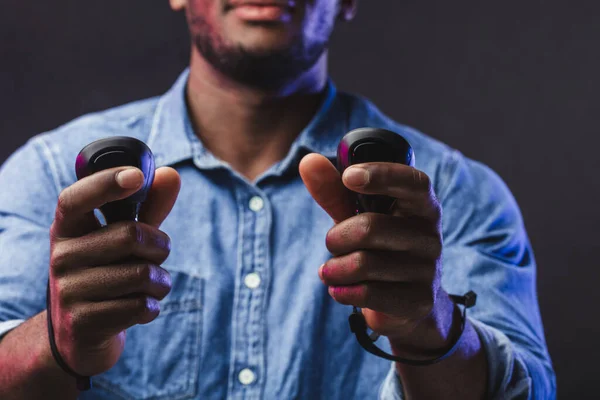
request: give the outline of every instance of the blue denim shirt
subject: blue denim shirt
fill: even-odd
[[[55,130],[35,136],[13,154],[0,169],[0,335],[43,310],[49,257],[49,232],[59,192],[76,181],[74,162],[78,151],[91,141],[115,135],[133,136],[146,142],[156,155],[157,166],[174,166],[182,177],[181,191],[174,209],[161,227],[172,239],[172,253],[163,266],[172,274],[172,292],[161,302],[161,314],[152,324],[130,327],[123,356],[112,369],[94,378],[94,390],[82,393],[80,399],[308,399],[402,399],[402,384],[390,362],[363,351],[349,330],[348,319],[351,307],[335,303],[318,277],[317,268],[332,256],[325,247],[325,235],[334,222],[312,199],[298,175],[298,164],[303,155],[315,151],[333,159],[340,137],[357,127],[383,127],[403,135],[416,150],[416,166],[430,177],[443,208],[443,287],[450,293],[462,294],[471,289],[478,293],[478,303],[469,316],[484,345],[489,364],[489,399],[550,399],[555,397],[555,378],[545,341],[536,295],[536,266],[519,209],[503,181],[490,169],[435,140],[389,119],[366,99],[337,91],[332,82],[328,83],[327,96],[316,116],[297,138],[286,156],[251,183],[210,153],[193,132],[185,103],[186,70],[166,95],[85,116]],[[387,352],[391,348],[383,337],[377,343]]]

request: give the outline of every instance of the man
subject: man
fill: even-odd
[[[535,290],[535,263],[518,208],[504,183],[489,169],[425,135],[391,121],[366,100],[337,91],[327,74],[327,43],[336,21],[353,19],[357,0],[170,0],[173,9],[186,11],[193,42],[190,67],[166,95],[83,117],[52,132],[36,136],[11,156],[0,172],[0,335],[0,397],[4,399],[168,399],[209,398],[288,399],[408,398],[413,399],[554,398],[555,378],[545,343]],[[139,221],[100,225],[93,212],[102,204],[129,196],[138,190],[144,177],[139,169],[119,168],[103,171],[76,182],[73,162],[79,150],[92,141],[111,136],[133,136],[149,144],[160,167]],[[340,138],[353,128],[383,127],[403,135],[415,148],[416,167],[382,163],[364,164],[340,176],[332,163]],[[477,291],[477,305],[470,310],[456,352],[439,363],[421,367],[387,361],[363,351],[346,322],[352,305],[360,307],[370,328],[384,336],[376,344],[397,356],[418,360],[441,357],[460,336],[462,317],[449,295]],[[391,214],[353,214],[353,192],[388,195],[398,199]],[[74,378],[59,367],[51,352],[45,312],[51,312],[57,351],[70,369],[82,376],[93,376],[93,389],[78,393]],[[51,310],[45,311],[45,285],[49,273]]]

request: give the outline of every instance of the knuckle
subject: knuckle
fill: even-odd
[[[82,307],[78,307],[71,310],[67,312],[68,316],[61,321],[61,323],[64,327],[68,337],[72,340],[86,336],[86,322],[87,317],[86,312]]]
[[[161,231],[156,230],[152,240],[153,245],[160,251],[161,256],[159,264],[161,264],[167,259],[170,254],[171,248],[171,240],[169,236],[165,233]]]
[[[143,229],[140,224],[133,221],[128,221],[123,226],[123,231],[124,243],[130,246],[135,246],[144,242],[144,234]]]
[[[363,250],[359,250],[354,253],[352,259],[354,268],[358,273],[361,276],[366,276],[368,271],[367,266],[367,257],[368,259],[367,253]]]
[[[334,252],[334,248],[335,236],[336,235],[338,230],[337,226],[335,226],[329,230],[326,234],[325,239],[325,243],[326,247],[329,251],[333,253]]]
[[[58,219],[55,215],[55,218],[52,223],[49,230],[49,234],[51,243],[52,244],[60,240],[60,236],[58,233],[58,227],[59,229],[58,223]]]
[[[63,278],[61,280],[60,278],[54,280],[52,284],[54,292],[53,294],[54,302],[56,302],[58,307],[62,309],[71,302],[72,298],[70,291],[70,286],[67,280]]]
[[[72,207],[72,197],[68,188],[61,191],[58,197],[56,209],[56,219],[61,220],[63,216],[68,214]]]
[[[69,256],[69,252],[67,248],[59,243],[52,246],[52,250],[50,256],[50,267],[53,272],[59,272],[64,270],[68,266]]]
[[[374,223],[372,214],[362,214],[359,216],[360,234],[362,240],[367,239],[372,235],[373,231],[373,227]]]
[[[154,273],[153,265],[149,264],[141,264],[136,266],[135,271],[135,276],[137,281],[142,285],[152,281]]]

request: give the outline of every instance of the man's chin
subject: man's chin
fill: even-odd
[[[324,51],[324,45],[313,46],[306,49],[301,37],[289,33],[282,35],[277,35],[267,30],[228,30],[220,39],[199,35],[195,37],[196,47],[205,60],[222,73],[237,81],[254,87],[258,87],[270,90],[276,90],[281,86],[298,77],[315,64]]]
[[[274,34],[271,32],[253,32],[245,35],[238,35],[234,38],[230,38],[231,42],[236,43],[236,47],[243,49],[246,52],[257,56],[283,52],[287,51],[294,46],[293,39],[284,34]]]

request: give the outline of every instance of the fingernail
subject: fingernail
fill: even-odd
[[[140,170],[135,168],[131,168],[118,172],[116,176],[116,180],[119,186],[125,189],[131,189],[139,187],[143,182],[144,177]]]
[[[349,167],[344,173],[343,177],[346,182],[352,186],[363,186],[368,183],[369,179],[369,173],[366,169],[358,167]]]

